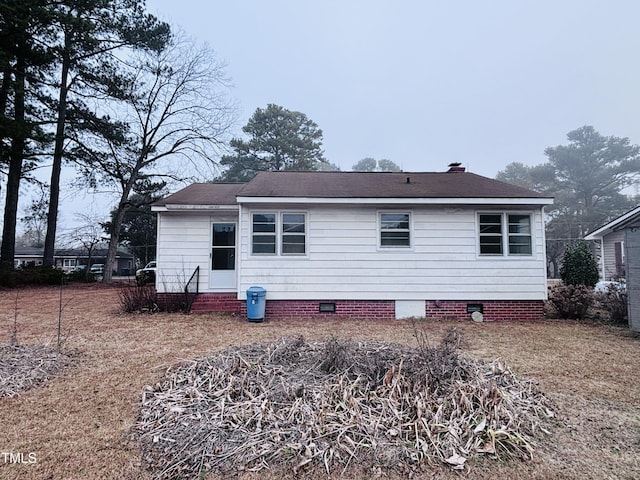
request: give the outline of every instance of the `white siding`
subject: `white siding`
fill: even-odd
[[[239,298],[245,298],[245,290],[253,284],[267,288],[267,299],[376,299],[399,300],[533,300],[546,298],[546,280],[543,224],[541,210],[535,209],[533,217],[533,255],[521,257],[488,257],[478,255],[477,209],[424,207],[397,209],[412,214],[412,248],[383,249],[378,246],[378,210],[374,207],[335,207],[311,206],[291,209],[261,205],[254,209],[246,205],[240,210],[240,245]],[[307,255],[303,257],[287,256],[255,256],[250,254],[250,212],[283,211],[287,210],[308,212]],[[502,211],[495,208],[488,208],[481,211]]]
[[[224,214],[213,216],[208,214],[186,213],[162,213],[158,214],[158,238],[157,253],[158,269],[156,277],[156,286],[159,292],[181,292],[197,266],[200,267],[199,285],[201,293],[209,290],[211,238],[211,222],[216,221],[237,221],[237,217],[232,214]]]
[[[430,300],[533,300],[546,298],[545,258],[541,209],[536,209],[533,216],[533,255],[522,257],[488,257],[478,255],[477,211],[501,211],[496,209],[422,207],[398,209],[412,214],[412,248],[385,249],[378,246],[378,208],[364,206],[334,207],[315,206],[288,208],[282,206],[250,208],[242,207],[239,225],[238,267],[238,296],[245,299],[245,290],[253,284],[267,288],[267,299],[339,300],[344,299]],[[200,292],[209,292],[211,225],[212,221],[237,221],[233,214],[185,213],[160,212],[159,217],[157,288],[159,292],[180,292],[196,267],[200,266]],[[307,256],[254,256],[250,254],[250,212],[281,211],[307,211]]]

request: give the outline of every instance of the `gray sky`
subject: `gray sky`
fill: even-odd
[[[487,1],[353,0],[245,0],[214,2],[207,0],[147,0],[147,9],[200,41],[206,41],[227,64],[227,71],[234,85],[232,92],[242,109],[236,135],[256,108],[272,103],[304,113],[324,131],[325,158],[346,170],[363,157],[388,158],[407,171],[442,171],[452,161],[462,162],[470,171],[492,177],[512,161],[533,165],[545,162],[544,148],[566,143],[566,133],[584,125],[593,125],[601,134],[629,137],[632,143],[640,143],[640,84],[638,55],[640,51],[640,2],[633,0],[588,1],[584,0]]]
[[[629,137],[632,143],[640,144],[640,1],[634,0],[448,0],[315,0],[147,0],[147,9],[198,40],[208,43],[227,64],[227,72],[233,83],[232,93],[241,108],[236,136],[256,109],[271,103],[304,113],[323,129],[325,157],[347,171],[363,157],[388,158],[407,171],[444,171],[449,162],[460,161],[472,172],[491,177],[515,160],[532,166],[545,162],[544,148],[566,143],[566,133],[589,123],[602,134]],[[74,212],[80,207],[82,212],[106,218],[113,198],[64,190],[60,224],[74,223]],[[21,198],[21,209],[29,202]]]

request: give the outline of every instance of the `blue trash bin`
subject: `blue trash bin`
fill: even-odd
[[[259,322],[263,321],[265,315],[266,299],[266,289],[259,286],[252,286],[246,291],[247,297],[247,317],[250,322]]]

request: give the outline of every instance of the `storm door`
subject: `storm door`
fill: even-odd
[[[211,266],[210,285],[212,289],[221,290],[235,290],[236,286],[236,223],[212,223],[212,230]]]

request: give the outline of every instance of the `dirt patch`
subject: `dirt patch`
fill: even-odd
[[[138,419],[144,387],[160,382],[168,369],[185,361],[212,356],[232,346],[276,342],[279,338],[302,335],[310,342],[334,338],[390,343],[418,347],[412,324],[404,321],[354,320],[284,320],[268,318],[261,324],[247,322],[245,318],[232,316],[164,314],[146,315],[122,315],[118,311],[118,289],[99,285],[84,288],[64,287],[62,325],[67,339],[66,348],[83,352],[82,360],[39,386],[12,397],[0,398],[0,451],[23,455],[24,463],[0,462],[0,479],[152,479],[142,464],[139,444],[129,440],[129,434]],[[437,345],[452,325],[463,334],[462,350],[466,356],[487,362],[502,361],[518,376],[533,379],[558,408],[558,424],[550,429],[553,434],[536,442],[532,460],[495,461],[478,457],[469,460],[462,473],[466,478],[589,479],[640,478],[640,383],[637,378],[637,367],[640,363],[640,340],[625,328],[574,321],[508,322],[483,324],[449,321],[422,323],[430,344]],[[55,344],[61,291],[55,288],[35,288],[18,291],[17,328],[20,345]],[[16,291],[0,291],[0,343],[10,343],[15,318]],[[459,479],[461,474],[435,465],[414,478]],[[273,480],[294,477],[276,469],[257,473],[243,472],[239,478]],[[347,470],[345,478],[365,479],[369,476]],[[407,478],[400,472],[388,478]],[[340,470],[326,477],[340,478]],[[224,478],[211,473],[206,479]]]

